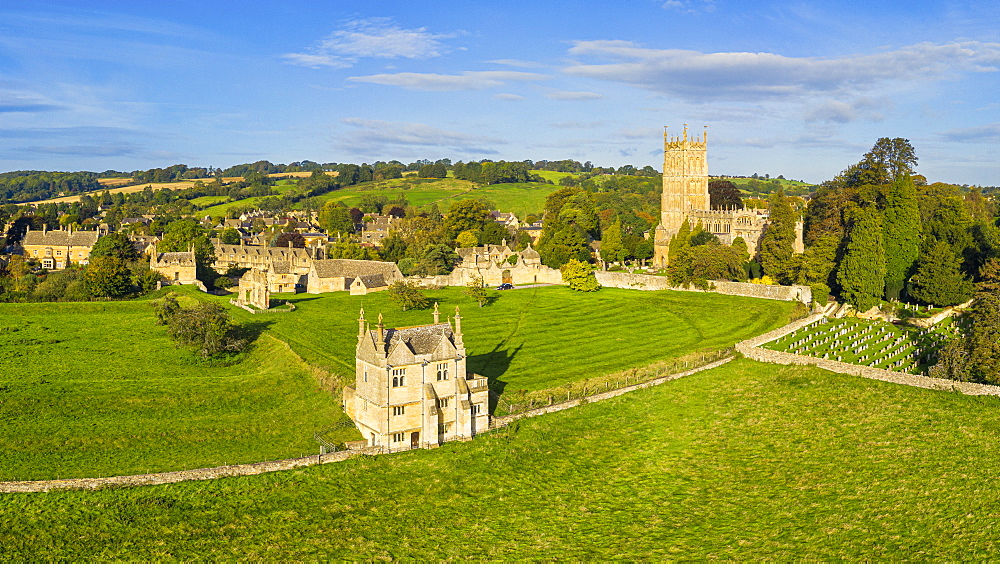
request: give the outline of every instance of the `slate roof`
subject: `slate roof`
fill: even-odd
[[[372,275],[365,275],[355,278],[359,280],[368,288],[376,288],[386,286],[385,277],[381,274],[376,274]]]
[[[391,262],[345,259],[322,259],[313,261],[313,267],[319,278],[334,278],[338,277],[353,278],[375,275],[382,275],[385,281],[403,278],[395,262]]]
[[[71,232],[65,230],[41,231],[32,230],[27,232],[22,241],[22,246],[31,245],[54,246],[66,247],[67,246],[75,246],[92,247],[97,241],[100,235],[95,231],[75,231]]]
[[[390,329],[386,329],[388,345],[387,352],[399,342],[406,343],[415,355],[431,354],[438,347],[443,337],[453,342],[454,338],[452,329],[449,323],[434,324]],[[372,331],[371,337],[376,344],[378,340],[377,331]]]
[[[165,252],[163,253],[157,253],[156,260],[156,265],[164,265],[168,264],[173,265],[192,266],[196,266],[195,254],[192,252]]]
[[[301,248],[273,247],[245,245],[229,245],[219,244],[214,246],[216,256],[221,258],[223,255],[234,254],[239,255],[269,257],[281,259],[287,259],[289,254],[293,254],[303,259],[309,258],[307,251]]]

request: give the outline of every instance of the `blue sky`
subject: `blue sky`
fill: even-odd
[[[7,0],[0,5],[0,170],[136,170],[179,163],[221,167],[264,159],[272,161],[366,162],[395,159],[576,159],[606,166],[628,164],[660,168],[663,125],[678,133],[685,122],[697,131],[708,125],[711,174],[772,174],[820,183],[856,161],[881,137],[910,138],[920,160],[917,169],[931,181],[1000,185],[1000,1],[949,2],[787,2],[704,0],[354,2],[350,1],[215,2],[211,1],[56,2]]]

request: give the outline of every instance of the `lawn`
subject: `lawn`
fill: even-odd
[[[439,302],[445,316],[454,314],[455,306],[461,307],[470,370],[489,377],[493,389],[540,390],[697,351],[718,350],[786,324],[794,303],[705,293],[665,291],[647,292],[606,288],[594,293],[580,293],[561,286],[553,286],[492,293],[498,299],[482,309],[458,287],[426,292],[428,299]],[[358,311],[363,306],[372,325],[381,311],[388,327],[397,327],[431,323],[430,310],[412,310],[403,312],[382,293],[354,297],[342,292],[319,295],[276,295],[294,302],[298,308],[293,314],[269,316],[268,332],[291,345],[294,351],[308,361],[353,381]],[[248,320],[254,316],[234,308],[234,314]]]
[[[259,476],[128,489],[7,495],[0,502],[0,558],[7,560],[206,559],[277,560],[629,560],[852,560],[989,560],[1000,551],[995,525],[1000,518],[998,399],[923,390],[826,372],[813,367],[768,365],[740,359],[722,367],[654,388],[519,423],[466,443]]]
[[[186,351],[175,349],[162,326],[155,325],[149,301],[61,304],[0,304],[0,452],[0,480],[80,477],[180,469],[299,456],[316,452],[312,434],[342,418],[338,395],[321,390],[309,368],[285,344],[269,336],[261,337],[244,359],[229,366],[212,366]]]

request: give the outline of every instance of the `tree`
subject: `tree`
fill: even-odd
[[[174,314],[178,312],[181,308],[180,304],[172,294],[167,294],[162,301],[156,302],[153,305],[157,321],[156,325],[167,325]]]
[[[471,281],[466,286],[464,293],[478,303],[479,307],[482,307],[489,299],[488,293],[484,281],[482,277],[477,275],[473,277]]]
[[[239,352],[246,347],[247,341],[239,336],[239,328],[233,324],[226,310],[220,304],[213,302],[202,302],[193,307],[181,309],[170,315],[167,324],[168,335],[174,340],[177,345],[192,348],[197,355],[208,358],[226,352]]]
[[[431,275],[448,274],[461,259],[450,246],[443,244],[431,244],[426,247],[424,252],[417,262],[413,269],[414,272],[425,275]]]
[[[869,152],[865,154],[863,160],[853,167],[854,185],[884,185],[892,183],[897,179],[910,176],[918,160],[913,147],[907,139],[897,138],[880,138]]]
[[[837,281],[841,289],[840,297],[860,311],[866,311],[878,304],[883,294],[885,281],[885,265],[881,218],[877,210],[870,207],[857,207],[850,212],[850,228],[845,252],[837,273]]]
[[[120,232],[114,232],[99,238],[92,248],[90,255],[91,260],[98,257],[111,256],[127,261],[139,260],[139,254],[132,242],[126,235]]]
[[[571,260],[589,261],[591,253],[590,248],[585,235],[578,226],[568,225],[557,231],[544,230],[539,242],[538,249],[542,263],[551,268],[560,268]]]
[[[356,223],[352,216],[351,210],[340,202],[328,201],[324,205],[319,214],[319,222],[322,228],[329,234],[354,234]]]
[[[271,244],[272,247],[283,248],[305,248],[306,244],[305,238],[300,233],[294,232],[282,232],[272,239]]]
[[[560,269],[562,273],[562,278],[567,284],[570,289],[587,292],[600,290],[601,286],[597,281],[593,272],[593,268],[589,263],[581,261],[575,259],[571,259]]]
[[[626,256],[626,250],[624,246],[623,236],[621,224],[617,221],[607,226],[603,231],[602,236],[600,253],[601,259],[605,262],[623,262]]]
[[[728,180],[711,180],[708,185],[711,209],[743,209],[742,195],[734,183]]]
[[[770,221],[761,239],[760,246],[760,252],[761,262],[765,273],[781,283],[787,283],[790,279],[793,251],[795,239],[795,231],[796,217],[788,198],[785,197],[781,189],[769,197],[769,217]]]
[[[240,244],[241,237],[239,231],[231,227],[226,227],[220,235],[220,243],[228,245],[236,245]]]
[[[474,247],[478,245],[478,240],[475,233],[472,231],[462,231],[456,239],[459,248],[465,248]]]
[[[418,288],[415,283],[404,280],[397,280],[388,287],[387,292],[389,299],[399,305],[403,311],[410,309],[421,309],[426,308],[428,304],[428,300]]]
[[[1000,384],[1000,259],[991,259],[980,270],[981,281],[978,286],[972,306],[968,313],[971,323],[968,339],[968,349],[970,361],[969,369],[976,378],[994,384]]]
[[[123,297],[132,292],[132,276],[126,261],[116,256],[100,256],[91,259],[87,267],[84,277],[87,288],[91,295],[101,297]]]
[[[450,233],[456,235],[464,231],[479,231],[489,222],[493,222],[493,218],[487,206],[482,201],[471,199],[466,199],[455,203],[449,209],[447,216],[443,223]]]
[[[906,279],[911,274],[919,253],[921,230],[920,213],[916,189],[909,175],[897,177],[887,195],[886,202],[883,243],[885,248],[886,266],[885,297],[889,300],[898,300]]]
[[[916,265],[916,271],[910,280],[909,295],[920,302],[940,306],[956,305],[967,301],[973,293],[973,285],[959,269],[960,262],[949,245],[943,241],[930,241],[921,254]]]

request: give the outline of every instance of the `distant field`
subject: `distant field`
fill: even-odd
[[[470,198],[483,198],[494,202],[501,211],[512,212],[522,219],[529,213],[539,214],[543,209],[546,196],[560,188],[552,185],[535,183],[501,184],[480,187],[470,182],[453,178],[439,179],[419,179],[412,176],[388,181],[367,183],[348,187],[325,194],[313,199],[321,205],[327,201],[338,201],[350,206],[357,205],[365,194],[380,192],[392,200],[402,195],[413,205],[424,206],[436,203],[443,212],[454,202]]]
[[[447,199],[467,193],[475,187],[473,183],[452,178],[438,179],[418,178],[414,176],[407,176],[403,178],[377,182],[368,182],[343,188],[317,197],[312,199],[320,206],[327,201],[337,201],[349,206],[356,206],[365,194],[376,192],[381,193],[390,199],[396,199],[401,193],[413,205],[422,206],[437,202],[444,208],[448,206],[441,204]],[[305,205],[300,203],[298,207]]]
[[[0,304],[0,480],[90,476],[202,467],[305,455],[315,451],[312,433],[343,417],[338,398],[320,389],[307,368],[285,345],[265,335],[239,364],[224,367],[207,365],[186,351],[175,349],[163,326],[156,326],[149,301],[54,304]]]
[[[170,189],[174,190],[190,188],[199,180],[204,183],[212,182],[213,178],[207,178],[164,183],[145,183],[124,187],[105,189],[88,193],[92,196],[107,191],[111,193],[128,193],[141,192],[148,186],[153,190]],[[33,202],[32,204],[72,202],[79,201],[81,195],[74,195]],[[300,178],[310,176],[311,172],[270,173],[268,176],[276,178]],[[133,179],[119,178],[104,178],[97,181],[105,186],[114,186],[130,182]],[[227,183],[242,181],[244,177],[223,177],[222,182]],[[326,174],[335,176],[340,173],[327,171]]]
[[[538,170],[531,170],[530,173],[540,176],[545,179],[551,181],[557,185],[560,179],[569,176],[579,176],[579,173],[563,172],[550,171]]]
[[[444,314],[453,316],[456,305],[461,307],[471,370],[489,377],[494,390],[535,390],[549,388],[698,351],[717,350],[788,323],[793,303],[691,292],[645,292],[604,288],[596,293],[580,293],[558,286],[498,292],[496,302],[481,309],[458,288],[425,292],[430,300],[439,302]],[[270,316],[268,332],[285,341],[306,360],[353,381],[358,310],[363,306],[372,321],[382,311],[389,326],[407,326],[431,322],[431,314],[428,310],[403,312],[381,292],[359,297],[340,292],[320,295],[279,295],[297,304],[295,314]],[[248,320],[260,318],[234,308],[234,314]]]
[[[524,421],[465,443],[257,476],[139,488],[5,495],[0,506],[0,550],[6,560],[239,560],[594,561],[985,561],[999,553],[1000,481],[1000,399],[936,392],[830,373],[813,367],[774,366],[741,359],[719,368],[614,399]],[[636,330],[636,340],[652,337]]]

